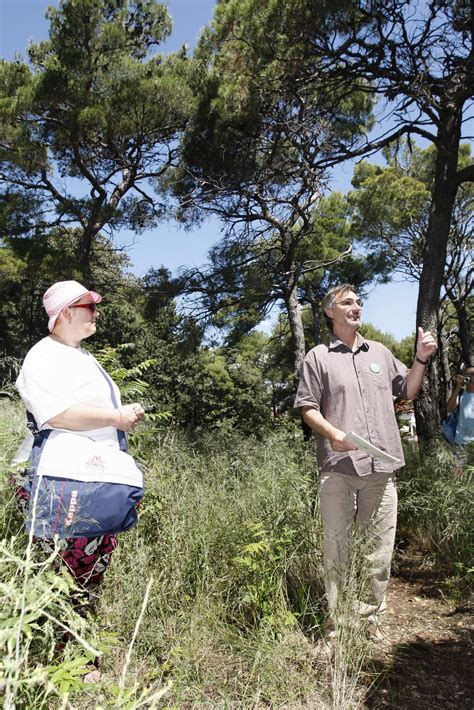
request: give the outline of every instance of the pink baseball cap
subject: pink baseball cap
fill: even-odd
[[[92,303],[100,303],[103,297],[99,294],[86,288],[78,282],[73,280],[61,281],[54,284],[43,294],[43,304],[49,318],[48,327],[50,333],[53,329],[57,319],[62,310],[71,305],[76,301],[86,295],[90,296]]]

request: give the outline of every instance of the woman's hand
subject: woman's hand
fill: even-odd
[[[119,414],[119,420],[116,426],[116,428],[127,432],[134,428],[143,417],[145,412],[145,411],[141,404],[137,403],[132,403],[134,404],[124,405],[117,410]]]

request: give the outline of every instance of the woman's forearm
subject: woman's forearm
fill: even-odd
[[[112,426],[119,429],[122,416],[119,409],[112,409],[86,404],[76,404],[45,422],[50,426],[59,429],[65,429],[73,431],[84,431]]]
[[[459,393],[461,388],[456,384],[455,386],[454,384],[453,390],[447,402],[446,409],[446,410],[448,414],[456,408],[458,401]]]

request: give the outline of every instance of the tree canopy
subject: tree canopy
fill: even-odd
[[[50,7],[47,13],[50,24],[50,39],[28,47],[28,63],[21,60],[0,63],[0,183],[9,206],[9,223],[21,224],[24,233],[59,225],[80,225],[81,234],[77,247],[78,268],[90,277],[90,258],[93,241],[102,229],[116,230],[126,226],[138,232],[151,227],[167,213],[164,201],[158,198],[160,180],[174,160],[177,137],[186,124],[192,103],[186,80],[188,61],[184,52],[162,56],[154,51],[170,33],[171,22],[164,5],[151,0],[62,0],[58,8]],[[31,203],[30,220],[20,216],[22,206],[27,199]]]
[[[412,0],[335,0],[221,0],[192,57],[183,50],[163,56],[159,51],[172,26],[165,6],[153,0],[62,0],[48,11],[50,39],[30,46],[27,59],[0,63],[0,206],[3,346],[8,355],[17,355],[44,331],[39,297],[51,280],[75,277],[101,289],[111,301],[102,311],[102,338],[114,346],[125,339],[136,345],[123,358],[149,358],[152,350],[160,354],[160,366],[149,376],[155,395],[175,407],[180,423],[203,420],[213,427],[218,420],[199,408],[204,401],[230,421],[240,417],[253,422],[249,407],[251,391],[258,392],[257,412],[271,388],[274,413],[288,396],[288,381],[297,379],[306,349],[321,339],[320,302],[327,289],[341,281],[353,283],[361,292],[397,271],[419,282],[417,324],[435,331],[442,343],[459,343],[464,361],[472,357],[468,311],[472,300],[471,265],[473,160],[463,141],[474,90],[472,1],[452,0],[418,4]],[[138,234],[172,215],[190,228],[210,212],[218,216],[224,233],[202,268],[183,267],[177,275],[153,267],[143,280],[129,275],[126,259],[116,251],[112,236],[125,227]],[[443,348],[432,364],[417,404],[418,432],[425,440],[436,434],[442,399],[439,387]],[[364,158],[354,170],[354,189],[348,196],[330,191],[333,168],[345,160]],[[277,305],[284,310],[269,342],[251,332]],[[177,298],[191,296],[194,309],[189,317],[181,314]],[[221,328],[226,340],[205,339],[207,325]],[[386,165],[367,162],[382,150]],[[257,369],[267,385],[261,390],[254,379]],[[420,150],[412,138],[420,136],[429,147]],[[249,355],[255,341],[265,357]],[[191,380],[205,374],[198,387]]]
[[[205,68],[195,80],[198,109],[185,134],[183,144],[184,169],[179,187],[190,205],[212,210],[225,221],[228,240],[262,240],[263,235],[280,236],[285,258],[280,261],[286,279],[284,299],[295,343],[295,372],[301,364],[304,341],[297,290],[295,255],[299,242],[310,230],[311,214],[324,191],[328,169],[346,159],[371,154],[416,134],[434,145],[434,168],[428,196],[426,229],[421,251],[417,324],[440,335],[439,303],[455,202],[459,185],[474,180],[474,164],[459,162],[464,118],[474,95],[472,2],[448,0],[420,5],[410,0],[339,2],[334,3],[245,0],[223,0],[217,5],[213,21],[196,52],[198,66]],[[418,401],[419,431],[428,439],[438,431],[438,369],[434,362]]]
[[[388,166],[384,166],[362,162],[356,168],[353,180],[354,189],[348,198],[352,208],[352,228],[374,256],[377,252],[392,260],[393,270],[411,280],[419,281],[421,277],[428,225],[437,149],[433,146],[423,150],[404,141],[399,146],[384,150]],[[454,309],[457,315],[457,336],[463,363],[470,362],[473,357],[472,349],[473,344],[469,326],[469,309],[472,290],[472,241],[474,210],[474,183],[465,183],[456,195],[450,229],[449,242],[444,268],[440,306],[440,328],[445,328],[449,313]],[[461,145],[459,159],[460,168],[469,166],[471,162],[470,147],[468,143]],[[451,304],[451,309],[447,310],[447,304]]]

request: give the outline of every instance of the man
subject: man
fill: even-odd
[[[366,340],[357,332],[361,324],[362,303],[351,284],[344,284],[329,291],[321,303],[331,334],[328,343],[316,346],[306,355],[295,402],[306,423],[318,436],[317,454],[320,477],[320,505],[323,524],[323,558],[329,617],[328,630],[333,633],[337,598],[337,581],[346,561],[349,536],[354,517],[358,525],[370,526],[373,536],[370,558],[371,572],[371,597],[360,605],[360,612],[374,621],[387,609],[385,600],[396,529],[397,497],[394,472],[404,464],[403,451],[393,405],[393,396],[412,399],[417,396],[429,359],[437,349],[436,343],[431,333],[418,328],[416,356],[410,371],[381,343]],[[391,463],[370,456],[345,438],[350,430],[398,459],[400,463]]]

